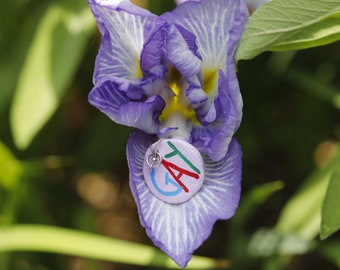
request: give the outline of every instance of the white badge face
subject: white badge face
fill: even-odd
[[[204,175],[204,162],[198,150],[186,141],[179,139],[162,139],[150,146],[145,155],[143,170],[144,177],[147,185],[151,192],[162,201],[175,204],[182,203],[188,200],[198,192],[203,185]]]

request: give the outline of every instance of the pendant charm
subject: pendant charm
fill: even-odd
[[[156,197],[165,202],[177,204],[187,201],[199,191],[203,184],[204,176],[204,162],[198,150],[186,141],[179,139],[162,139],[150,146],[145,155],[143,170],[144,177],[147,185],[150,190]]]

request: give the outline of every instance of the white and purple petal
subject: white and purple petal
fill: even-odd
[[[204,90],[200,87],[190,83],[188,89],[186,90],[186,94],[189,99],[191,103],[194,107],[197,107],[204,102],[208,101],[208,97]]]
[[[143,72],[146,76],[151,76],[151,78],[163,78],[167,70],[163,62],[165,55],[165,51],[164,51],[166,39],[167,29],[167,23],[159,18],[155,23],[157,23],[157,28],[148,38],[145,42],[141,54],[141,68]]]
[[[105,6],[107,7],[116,9],[119,5],[120,4],[122,3],[120,2],[129,1],[127,0],[89,0],[89,4],[91,5],[92,4],[97,4],[101,6]]]
[[[242,153],[239,145],[235,139],[231,141],[228,152],[220,161],[216,162],[212,161],[208,158],[204,158],[205,166],[205,177],[203,185],[199,192],[186,203],[178,204],[169,204],[162,201],[155,197],[148,188],[145,182],[143,174],[144,155],[148,147],[155,141],[156,137],[136,130],[131,136],[128,143],[127,152],[128,160],[130,171],[130,184],[132,192],[137,204],[141,223],[145,228],[148,235],[153,241],[155,245],[159,247],[175,261],[180,267],[185,267],[190,259],[194,250],[198,248],[206,239],[210,234],[214,223],[219,219],[228,219],[233,215],[238,205],[241,191],[241,163]]]
[[[176,4],[178,5],[188,1],[194,1],[198,2],[201,0],[175,0]]]
[[[167,16],[167,20],[181,26],[193,34],[196,38],[196,43],[203,62],[203,69],[221,69],[226,73],[226,63],[227,57],[233,57],[236,45],[241,36],[248,13],[247,8],[243,0],[202,0],[201,2],[189,1],[177,6],[175,10],[171,12],[171,16]]]
[[[242,117],[242,100],[235,72],[231,72],[228,79],[226,76],[221,70],[219,73],[219,98],[215,101],[215,105],[210,107],[217,110],[212,113],[217,115],[214,122],[208,122],[205,126],[193,125],[191,136],[191,143],[202,153],[208,155],[210,159],[217,161],[224,157],[225,154],[228,150],[229,144],[232,138],[239,127]],[[234,71],[235,67],[233,63],[230,62],[229,69]],[[209,108],[205,117],[209,120]]]
[[[140,67],[140,57],[145,41],[160,25],[156,23],[158,17],[144,9],[138,7],[134,5],[129,1],[101,1],[90,0],[89,3],[93,13],[97,21],[97,24],[102,34],[102,41],[100,50],[96,60],[96,65],[94,75],[94,84],[106,77],[117,77],[135,81],[142,78],[142,73]]]
[[[166,53],[168,59],[173,66],[180,72],[182,76],[187,77],[185,78],[191,77],[200,73],[202,69],[202,61],[200,57],[196,43],[196,37],[191,33],[187,30],[179,25],[170,24],[168,28],[166,39]]]
[[[158,132],[159,128],[159,123],[158,118],[165,105],[163,99],[157,95],[150,96],[149,98],[142,98],[134,100],[126,94],[129,93],[138,92],[139,85],[126,84],[131,88],[122,92],[121,88],[124,82],[117,80],[106,80],[102,82],[99,82],[89,94],[89,102],[108,116],[114,121],[121,124],[137,128],[151,134]]]
[[[170,14],[165,16],[169,21],[186,29],[195,35],[198,52],[202,59],[201,87],[190,87],[187,92],[187,95],[192,104],[200,104],[195,106],[197,117],[201,124],[193,127],[192,138],[192,142],[201,152],[207,154],[212,160],[220,160],[228,149],[228,145],[231,140],[233,135],[239,126],[242,115],[242,100],[235,72],[234,53],[239,39],[243,31],[244,25],[247,19],[248,12],[244,1],[240,0],[203,0],[199,2],[188,1],[180,5]],[[208,98],[204,101],[201,97],[203,97],[202,90],[205,92]],[[192,85],[191,78],[188,85]]]

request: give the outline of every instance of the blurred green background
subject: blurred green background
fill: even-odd
[[[100,42],[100,36],[85,0],[58,1],[46,0],[4,0],[0,12],[0,229],[15,224],[44,224],[90,232],[125,240],[152,245],[138,219],[137,209],[129,189],[125,146],[131,129],[114,123],[88,103],[87,96],[92,87],[92,76],[95,59]],[[340,265],[340,241],[338,232],[326,240],[320,241],[320,212],[334,158],[337,154],[340,131],[340,74],[340,42],[326,46],[294,52],[264,53],[250,61],[241,61],[238,65],[238,77],[244,101],[244,114],[241,126],[236,136],[243,148],[243,193],[239,210],[231,220],[217,222],[212,235],[194,254],[227,260],[232,263],[227,269],[337,269]],[[72,270],[89,269],[107,270],[112,269],[149,269],[148,265],[138,266],[50,253],[17,251],[0,253],[0,269],[68,269]],[[138,1],[159,14],[176,6],[172,1],[156,1]]]

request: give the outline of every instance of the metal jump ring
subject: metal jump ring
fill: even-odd
[[[150,169],[153,168],[157,167],[161,164],[162,158],[162,157],[158,151],[156,152],[152,152],[147,158],[146,162]]]

